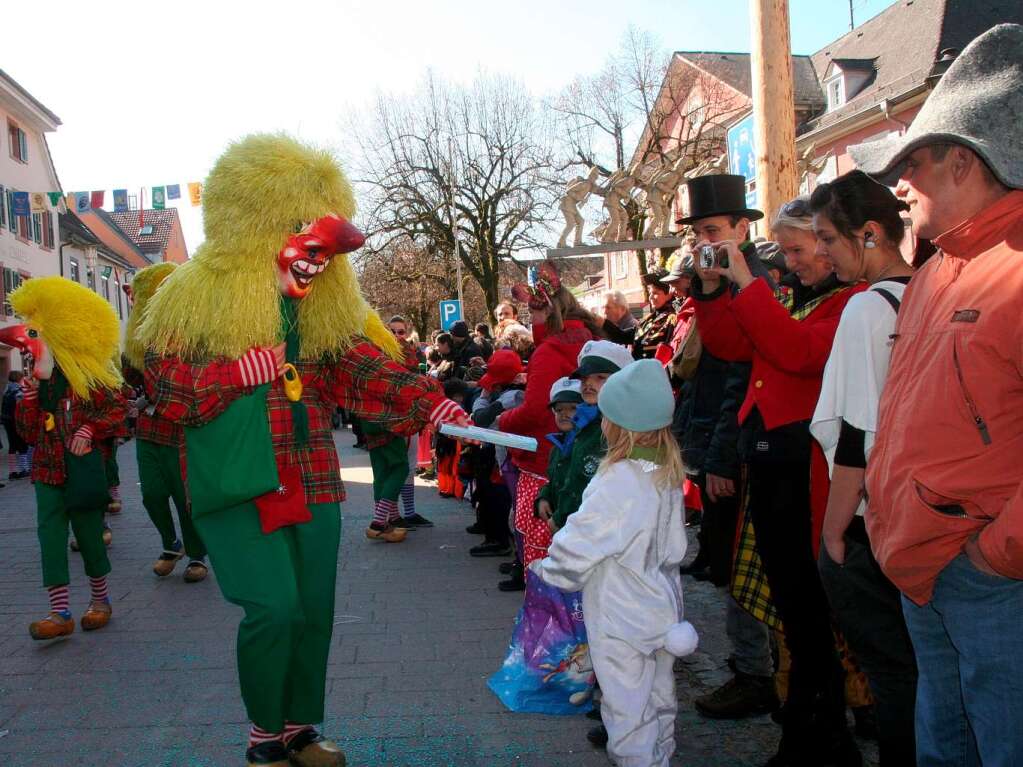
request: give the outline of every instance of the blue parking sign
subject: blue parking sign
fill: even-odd
[[[454,323],[462,320],[462,309],[461,302],[457,300],[446,300],[439,303],[441,329],[445,332],[449,331]]]

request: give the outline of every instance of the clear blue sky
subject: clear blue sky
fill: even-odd
[[[342,146],[339,117],[367,102],[376,90],[401,91],[412,87],[428,66],[444,77],[469,80],[479,68],[518,76],[537,96],[555,92],[579,74],[596,70],[617,46],[628,23],[654,34],[667,49],[749,51],[748,0],[519,0],[513,3],[490,0],[299,0],[275,1],[185,0],[158,3],[112,0],[91,3],[47,0],[46,24],[21,33],[10,27],[0,54],[0,66],[60,117],[64,125],[49,139],[64,191],[104,189],[108,190],[201,180],[227,141],[252,131],[284,129],[311,140]],[[812,53],[848,31],[849,0],[791,0],[793,52]],[[190,250],[201,240],[201,216],[184,202],[181,211]],[[893,0],[853,0],[858,24],[889,6]]]

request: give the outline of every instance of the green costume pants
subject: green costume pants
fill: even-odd
[[[313,518],[309,523],[284,527],[268,535],[262,534],[256,505],[248,503],[197,517],[194,523],[209,551],[211,563],[224,597],[245,610],[237,635],[238,670],[242,696],[251,722],[269,732],[281,732],[286,721],[302,724],[315,724],[323,722],[326,670],[333,627],[335,585],[340,535],[340,505],[336,503],[310,505]]]
[[[206,549],[196,530],[187,506],[186,492],[181,475],[178,448],[159,444],[151,441],[136,439],[136,449],[143,504],[151,520],[161,536],[162,547],[166,550],[171,550],[177,538],[170,506],[172,498],[178,515],[185,552],[190,559],[201,560],[206,556]]]
[[[109,457],[105,461],[104,466],[107,479],[107,486],[111,488],[114,487],[119,487],[120,483],[119,470],[119,466],[117,462],[117,446],[116,441],[112,441],[112,443]]]
[[[34,486],[37,504],[37,531],[40,545],[43,575],[43,586],[48,587],[65,585],[70,582],[68,564],[68,527],[69,523],[80,548],[86,574],[91,577],[105,576],[112,570],[102,538],[105,506],[85,512],[70,514],[65,510],[63,486],[48,485],[37,481]]]
[[[397,501],[401,490],[410,474],[410,466],[408,458],[408,444],[404,437],[396,436],[386,444],[369,450],[369,454],[373,477],[374,501],[384,500]],[[383,428],[368,422],[363,422],[362,426],[366,435],[385,433]]]

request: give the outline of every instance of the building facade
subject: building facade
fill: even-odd
[[[0,326],[13,324],[15,320],[8,299],[9,294],[29,277],[59,274],[58,239],[58,210],[52,206],[46,193],[62,191],[46,141],[46,134],[56,131],[61,122],[59,118],[4,72],[0,69],[0,274]],[[14,192],[42,193],[45,203],[26,215],[15,215]],[[7,373],[13,368],[20,368],[20,355],[0,343],[0,381],[6,381]]]

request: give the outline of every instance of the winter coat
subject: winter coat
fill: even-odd
[[[586,341],[592,340],[593,336],[580,320],[566,320],[562,332],[552,335],[534,331],[534,337],[542,338],[530,359],[527,369],[527,379],[524,402],[519,406],[503,413],[498,418],[497,427],[500,431],[532,437],[537,440],[538,448],[535,453],[518,450],[510,451],[513,462],[519,469],[541,476],[545,475],[552,445],[545,439],[546,435],[555,431],[556,426],[553,414],[549,407],[550,389],[558,379],[569,375],[576,369],[578,355]]]
[[[554,444],[548,469],[548,484],[541,489],[537,499],[547,500],[554,510],[553,519],[558,528],[564,527],[569,516],[577,511],[582,501],[583,493],[596,472],[606,452],[606,446],[601,427],[601,416],[596,406],[581,405],[576,416],[577,429],[567,435],[563,434],[549,435],[548,440]]]

